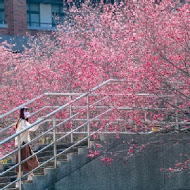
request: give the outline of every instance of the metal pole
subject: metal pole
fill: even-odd
[[[146,125],[147,117],[147,112],[145,110],[145,132],[149,131],[148,130]]]
[[[18,152],[18,156],[19,168],[19,190],[21,190],[22,189],[21,184],[21,172],[22,174],[21,167],[21,142],[20,135],[18,135],[18,150],[19,148]]]
[[[90,121],[89,116],[89,97],[88,95],[86,99],[87,107],[87,120],[88,124],[87,122],[87,127],[88,141],[88,148],[90,148],[90,126],[89,119]]]
[[[137,132],[137,128],[136,121],[134,123],[134,118],[135,114],[133,113],[133,120],[134,124],[135,132]],[[134,110],[133,108],[133,112],[135,112],[136,108],[136,99],[133,104]],[[135,81],[133,84],[133,89],[135,89]]]
[[[57,165],[57,156],[56,158],[57,153],[56,142],[56,127],[55,129],[56,123],[56,119],[54,115],[53,120],[53,129],[54,127],[53,131],[53,135],[54,149],[54,165],[55,169]]]
[[[177,108],[175,112],[176,118],[176,130],[179,130],[179,119],[178,110]],[[175,105],[178,106],[177,94],[175,97]]]
[[[72,105],[70,103],[69,108],[69,115],[71,118],[72,114]],[[72,132],[71,134],[71,143],[75,142],[74,141],[73,138],[73,134]],[[69,96],[69,100],[72,101],[72,96]],[[71,126],[71,133],[72,131],[73,129],[71,124]]]

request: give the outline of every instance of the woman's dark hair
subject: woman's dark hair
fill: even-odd
[[[20,109],[20,114],[15,126],[17,129],[18,125],[18,124],[20,120],[20,119],[24,119],[27,120],[28,122],[28,118],[26,119],[25,119],[24,115],[24,111],[28,110],[28,108],[26,107]]]

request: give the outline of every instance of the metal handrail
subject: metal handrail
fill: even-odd
[[[61,152],[59,153],[55,156],[53,156],[49,159],[41,164],[37,167],[31,171],[23,175],[22,178],[24,178],[25,177],[39,168],[46,165],[47,163],[55,159],[55,157],[57,157],[66,152],[72,148],[78,145],[83,142],[91,136],[101,130],[101,128],[99,129],[95,132],[91,133],[90,136],[87,136],[82,139],[79,141],[75,143]],[[1,189],[3,190],[14,184],[20,180],[20,178],[19,178],[14,181],[10,183],[6,186]],[[14,166],[18,166],[18,165],[25,162],[26,160],[26,159],[24,160],[20,163]],[[41,151],[38,151],[38,153],[41,152],[42,150],[41,148]],[[54,143],[51,143],[52,146]],[[45,148],[44,146],[43,151]]]
[[[106,81],[90,90],[89,92],[84,93],[78,97],[72,100],[72,101],[65,104],[59,108],[47,115],[43,118],[35,122],[29,126],[17,133],[12,135],[6,139],[0,142],[0,146],[1,145],[5,143],[13,138],[17,137],[18,136],[22,133],[28,130],[36,125],[40,124],[43,121],[54,115],[58,112],[62,110],[70,105],[75,102],[76,102],[90,94],[92,92],[107,84],[111,82],[117,82],[122,81],[122,82],[126,80],[124,80],[110,79]],[[19,106],[13,110],[7,113],[9,113],[9,114],[19,109],[24,105],[23,103],[22,106]],[[28,102],[35,101],[34,99],[37,99],[35,98]],[[26,103],[25,103],[26,106],[28,104]],[[7,114],[3,114],[4,116]],[[40,97],[43,95],[39,96]]]
[[[51,143],[40,150],[32,155],[28,157],[24,160],[23,160],[19,163],[10,168],[4,172],[3,171],[0,175],[1,176],[5,174],[9,171],[10,171],[18,166],[22,164],[31,158],[35,155],[36,155],[49,147],[55,144],[59,141],[68,136],[72,133],[81,128],[88,123],[89,123],[105,114],[113,110],[113,108],[111,108],[109,109],[95,117],[91,119],[85,123],[81,125],[75,129],[63,136],[59,138],[54,142]],[[20,180],[20,178],[22,178],[28,175],[42,166],[54,159],[55,159],[55,156],[52,157],[31,171],[26,174],[25,174],[21,177],[10,183],[2,189],[5,189],[16,182]],[[76,143],[72,145],[58,154],[56,154],[56,158],[57,157],[65,152],[66,152],[72,148],[73,147],[79,144],[88,138],[89,138],[89,134],[88,136],[84,138]],[[38,138],[39,138],[39,136],[33,139],[29,142],[21,146],[20,149],[26,146]],[[54,127],[53,127],[46,132],[48,132],[54,129],[55,128],[56,128],[61,124],[59,124]],[[93,132],[90,136],[99,131],[100,129],[96,130],[98,131]],[[44,134],[40,135],[41,136],[45,135]],[[69,120],[70,120],[70,118],[66,119]],[[16,152],[18,150],[17,148]],[[76,113],[75,115],[77,115]]]
[[[41,149],[39,151],[28,157],[24,160],[22,160],[20,164],[19,163],[10,168],[4,172],[0,173],[0,176],[4,175],[4,174],[13,169],[19,165],[22,164],[26,161],[33,157],[35,155],[36,155],[46,149],[54,144],[59,141],[68,136],[72,133],[76,131],[81,128],[88,123],[89,123],[101,116],[113,110],[113,108],[111,108],[109,109],[95,117],[91,119],[87,122],[81,125],[75,129],[69,132],[63,136],[59,138],[54,142],[53,142]],[[23,148],[28,145],[32,142],[36,140],[39,136],[37,137],[33,139],[29,142],[28,142],[21,146],[21,148]],[[54,127],[52,127],[52,128],[48,130],[48,132],[58,127],[58,125]],[[19,149],[15,149],[17,150],[13,152],[15,152]],[[43,134],[41,135],[40,136],[41,136],[45,135]]]
[[[0,119],[1,119],[6,116],[11,114],[12,113],[13,113],[23,107],[28,105],[37,100],[45,96],[79,96],[83,94],[84,93],[44,93],[42,94],[19,106],[4,114],[0,115]],[[45,106],[32,113],[30,117],[31,117],[38,113],[44,109],[49,108],[58,108],[61,106]],[[5,128],[1,129],[0,132],[1,133],[7,130],[15,125],[15,122],[11,124]],[[102,94],[92,93],[88,95],[94,96],[101,95],[107,95],[104,93]],[[114,79],[109,79],[112,80],[116,80]],[[123,95],[121,94],[116,94],[119,95]],[[111,95],[110,93],[109,95]]]
[[[44,96],[49,96],[56,95],[61,96],[59,95],[74,96],[82,96],[87,93],[89,94],[93,94],[90,92],[92,92],[99,88],[100,87],[105,85],[110,82],[126,82],[126,80],[122,79],[108,79],[108,80],[97,86],[92,89],[88,92],[84,93],[49,93],[47,92],[40,95],[19,106],[9,111],[4,114],[0,115],[0,119],[1,119],[6,116],[9,115],[14,112],[25,106],[26,106],[31,103],[37,100],[42,98]]]
[[[100,114],[97,116],[91,119],[85,123],[79,126],[75,129],[61,137],[54,142],[51,143],[40,150],[27,158],[19,163],[15,165],[12,167],[11,167],[5,171],[1,173],[0,172],[0,176],[4,175],[5,174],[9,171],[10,171],[15,168],[19,165],[24,163],[26,161],[33,157],[35,155],[36,155],[49,147],[59,141],[68,136],[72,133],[73,133],[87,124],[95,120],[100,117],[106,113],[107,113],[113,110],[115,108],[111,108],[107,110],[101,114]],[[63,121],[65,122],[60,123],[54,127],[51,128],[47,131],[31,140],[31,141],[26,143],[20,147],[21,149],[25,147],[31,143],[32,142],[36,140],[40,137],[44,136],[46,134],[50,131],[51,131],[59,126],[64,123],[71,119],[71,118],[76,116],[77,114],[78,116],[78,113],[69,118],[65,120]],[[2,160],[11,155],[19,150],[18,148],[16,149],[12,152],[1,158],[0,160]]]
[[[79,96],[83,94],[84,93],[57,93],[47,92],[49,93],[44,93],[37,97],[32,99],[26,103],[23,104],[19,106],[4,114],[0,115],[0,119],[1,119],[6,116],[10,114],[27,105],[45,96]],[[32,113],[30,117],[31,117],[38,113],[44,109],[49,108],[58,108],[61,106],[45,106]],[[142,93],[138,93],[134,95],[137,96],[147,96],[151,97],[152,96],[156,96],[153,94]],[[127,94],[110,94],[108,95],[110,96],[114,95],[115,96],[130,96],[135,94],[129,93]],[[15,122],[5,128],[1,129],[0,132],[0,133],[14,126],[15,124]],[[92,96],[103,95],[107,95],[109,94],[103,93],[92,93],[88,95]],[[172,97],[175,95],[160,95],[163,97]],[[156,109],[165,109],[167,108],[154,108]],[[143,108],[144,109],[155,109],[153,108]],[[137,109],[135,108],[130,108],[133,109]],[[141,108],[139,108],[139,109],[143,109]],[[120,107],[119,109],[121,109]]]
[[[87,116],[86,122],[74,129],[73,129],[69,132],[68,132],[59,138],[56,139],[54,138],[54,141],[43,148],[29,157],[24,160],[19,160],[19,163],[10,168],[4,172],[0,174],[0,176],[4,175],[4,174],[18,166],[19,166],[19,172],[21,172],[21,164],[28,160],[35,155],[36,155],[51,146],[54,145],[54,156],[53,156],[48,160],[39,165],[38,167],[19,178],[9,184],[5,187],[3,189],[7,188],[8,187],[18,181],[21,182],[21,180],[21,179],[47,163],[53,159],[56,167],[56,158],[60,155],[69,150],[73,147],[79,144],[85,140],[90,138],[91,135],[98,132],[100,129],[91,133],[90,134],[89,127],[87,133],[88,135],[84,138],[76,143],[75,143],[68,148],[57,154],[56,147],[56,143],[68,136],[74,133],[81,128],[86,125],[89,126],[89,123],[96,120],[103,115],[114,110],[114,106],[106,106],[110,108],[108,109],[102,113],[95,117],[90,119]],[[0,142],[0,146],[13,138],[18,137],[25,131],[28,130],[36,125],[41,124],[44,122],[47,122],[50,117],[53,116],[60,111],[68,107],[73,105],[73,103],[74,103],[85,97],[87,97],[92,94],[96,90],[109,83],[110,82],[127,82],[124,80],[110,79],[95,87],[89,91],[78,96],[78,97],[67,103],[62,106],[58,106],[58,108],[47,115],[43,118],[35,122],[26,128],[19,132],[15,134]],[[64,120],[56,125],[55,122],[55,118],[54,116],[53,123],[53,127],[52,127],[46,131],[36,137],[29,142],[21,146],[21,145],[15,150],[1,158],[0,160],[1,160],[11,155],[17,151],[19,151],[19,156],[20,154],[21,148],[25,147],[26,146],[32,142],[47,134],[51,131],[53,131],[53,134],[55,138],[56,133],[55,129],[59,126],[77,116],[80,112],[77,113]],[[27,102],[3,115],[3,117],[4,117],[10,114],[19,109],[23,106],[30,104]],[[49,95],[49,96],[53,95],[53,94],[57,96],[60,93],[44,93],[44,94],[37,97],[38,99],[45,95]],[[83,106],[87,109],[93,105],[88,105],[88,100],[87,102],[87,106]],[[97,95],[107,95],[109,98],[109,94],[101,93]],[[33,99],[28,102],[34,102],[36,98]],[[127,109],[125,108],[121,108],[125,110]],[[21,184],[20,182],[20,190],[21,188]]]
[[[133,109],[138,110],[166,110],[169,108],[157,108],[141,107],[128,107],[124,106],[126,107],[119,107],[116,109],[121,110],[135,110]],[[58,108],[61,106],[45,106],[36,111],[32,113],[31,113],[30,117],[31,117],[35,115],[39,112],[42,111],[42,110],[48,108],[46,109],[51,108]],[[11,124],[5,128],[1,129],[0,132],[1,133],[7,130],[15,125],[15,122]],[[96,108],[106,108],[106,106],[96,106]],[[86,106],[77,106],[76,108],[83,108]],[[175,109],[174,108],[170,108],[170,110],[174,110],[175,112]],[[187,109],[183,109],[181,110],[188,111],[188,109]],[[75,109],[75,107],[72,106],[72,109]],[[48,120],[51,121],[53,120]],[[147,95],[148,97],[148,94]]]
[[[28,130],[34,126],[38,124],[40,124],[50,117],[54,115],[61,110],[67,107],[77,101],[81,99],[86,96],[87,96],[92,92],[101,87],[112,81],[116,81],[114,80],[110,80],[106,81],[94,88],[90,91],[83,94],[76,98],[71,102],[67,103],[51,113],[47,115],[46,116],[46,117],[39,120],[30,125],[30,126],[15,134],[0,142],[0,146],[1,145],[5,143],[13,138],[17,137],[15,136],[20,136],[24,131]],[[22,105],[3,115],[4,116],[6,116],[20,108],[36,100],[34,99],[32,99],[32,100]],[[24,146],[28,146],[27,145],[26,143],[25,145],[21,146],[16,150],[15,150],[11,153],[7,155],[2,158],[3,159],[11,154],[13,154],[14,151],[15,153],[18,149],[21,150]],[[73,130],[69,133],[68,133],[62,137],[63,139],[66,135],[67,136],[75,131],[80,128],[84,126],[85,124],[82,125],[78,127],[79,128]],[[8,170],[0,174],[2,175],[7,172],[14,168],[13,167]],[[28,144],[40,137],[38,136],[30,142]],[[55,128],[54,126],[53,128],[47,131],[47,133]],[[61,139],[59,138],[56,142],[52,143],[54,144]],[[22,162],[20,160],[19,166],[19,168]],[[39,136],[42,136],[46,133],[43,133],[43,134]],[[86,123],[93,121],[91,120],[87,122]],[[43,97],[41,96],[37,97],[39,98]],[[21,178],[16,181],[21,180]],[[111,108],[109,111],[112,110]],[[96,116],[95,120],[97,118]],[[70,119],[69,117],[68,121]],[[60,125],[59,123],[58,127]],[[16,164],[15,168],[17,166]],[[72,117],[74,117],[73,115]],[[101,114],[100,115],[101,117]]]
[[[32,142],[45,135],[46,134],[47,134],[55,128],[51,128],[47,130],[47,131],[31,140],[28,144],[27,142],[26,144],[21,146],[21,148],[23,148]],[[64,123],[68,121],[78,115],[80,112],[77,112],[77,113],[66,119],[65,119],[60,123],[55,126],[58,127]],[[14,151],[10,153],[5,155],[4,157],[0,158],[0,161],[6,158],[16,152],[17,151]],[[105,97],[97,101],[89,106],[90,107],[91,107],[103,100],[107,98],[109,96]],[[45,120],[44,122],[43,120],[41,124],[48,121],[49,120]],[[85,108],[84,111],[86,108],[85,106]],[[51,119],[50,121],[52,121]],[[18,150],[17,148],[16,150]]]
[[[65,104],[44,117],[44,118],[41,119],[35,122],[29,126],[17,133],[12,135],[6,139],[0,142],[0,146],[1,145],[18,136],[19,140],[20,139],[20,135],[27,130],[28,130],[36,125],[40,124],[52,116],[53,116],[60,111],[76,102],[85,97],[88,97],[88,95],[110,82],[114,81],[118,81],[119,80],[110,79],[95,87],[89,91],[83,94],[71,101]],[[3,188],[4,189],[8,187],[12,184],[18,181],[19,181],[19,189],[21,190],[21,178],[22,180],[21,173],[21,164],[32,157],[33,156],[37,154],[38,153],[35,153],[26,159],[22,161],[21,158],[21,148],[22,148],[28,144],[39,138],[40,134],[39,136],[27,143],[22,146],[19,142],[18,148],[19,152],[19,163],[14,166],[14,167],[19,166],[19,179],[18,179],[10,184]],[[56,167],[56,157],[57,153],[56,148],[56,142],[59,141],[64,138],[70,134],[71,134],[82,127],[88,123],[92,121],[92,118],[90,121],[89,119],[86,123],[81,125],[75,129],[58,139],[56,140],[54,137],[54,142],[49,145],[50,147],[53,143],[54,146],[54,157],[51,158],[52,161],[54,158],[55,164]],[[28,102],[5,114],[3,114],[3,117],[6,116],[22,107],[24,105],[28,104],[29,102]],[[55,128],[60,125],[55,125],[55,122],[52,123],[54,123],[53,127],[41,135],[43,136],[45,133],[50,131],[53,130],[55,134]],[[0,174],[2,175],[13,169],[13,167]],[[114,109],[112,108],[111,108],[103,113],[104,114]],[[87,131],[89,131],[88,135],[85,139],[90,137],[90,130]],[[98,115],[100,116],[93,118],[95,119],[101,116],[102,114]],[[30,102],[35,101],[35,99],[34,99],[31,101]],[[89,105],[88,104],[87,109],[89,109]],[[7,157],[7,155],[2,158],[2,159],[6,157]],[[68,118],[69,121],[72,118]],[[40,97],[41,99],[41,96],[37,97],[39,98]],[[72,116],[70,117],[75,117],[73,116]],[[27,175],[30,173],[26,174]]]

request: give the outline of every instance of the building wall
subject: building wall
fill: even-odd
[[[20,35],[18,36],[26,35],[27,24],[26,17],[26,0],[5,0],[4,2],[5,6],[6,24],[7,22],[8,29],[7,34],[10,35]]]
[[[40,3],[40,26],[36,27],[37,26],[27,26],[27,0],[4,0],[6,24],[0,24],[0,36],[8,35],[11,36],[26,36],[27,34],[31,35],[35,35],[38,33],[42,33],[46,32],[47,33],[52,33],[50,32],[56,29],[52,27],[52,11],[51,2],[54,2],[52,1],[47,1],[49,2],[45,4],[43,0],[35,1],[30,1],[30,3]],[[59,3],[61,6],[61,1]]]
[[[7,35],[8,33],[8,28],[4,26],[2,28],[0,25],[0,35]]]
[[[34,36],[40,34],[45,34],[43,33],[47,34],[51,34],[53,30],[49,29],[50,30],[46,29],[45,30],[41,29],[43,30],[35,29],[27,29],[27,33],[26,31],[27,35],[29,35]]]

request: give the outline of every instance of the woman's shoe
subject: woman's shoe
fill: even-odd
[[[19,188],[19,182],[16,182],[16,188]]]
[[[35,175],[32,173],[27,176],[27,180],[32,181],[34,179],[31,177]]]
[[[19,188],[19,181],[17,181],[15,187],[18,188]],[[22,180],[21,183],[22,184],[23,184]]]

